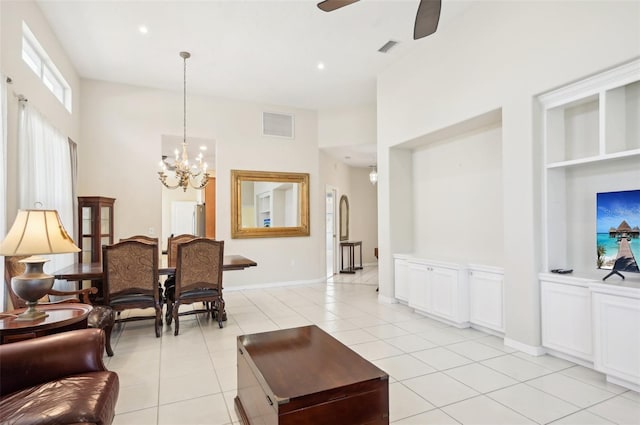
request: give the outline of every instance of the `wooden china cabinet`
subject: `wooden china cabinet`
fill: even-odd
[[[96,196],[78,197],[79,236],[78,246],[81,250],[78,254],[80,263],[90,263],[101,262],[102,245],[113,244],[114,236],[113,210],[115,199],[111,198]]]

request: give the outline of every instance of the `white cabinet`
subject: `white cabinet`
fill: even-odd
[[[409,296],[408,305],[414,309],[429,313],[431,309],[430,306],[429,281],[430,267],[424,264],[411,262],[409,264]]]
[[[415,309],[448,321],[458,326],[468,326],[468,288],[464,268],[453,264],[436,263],[412,259],[409,266],[409,306]]]
[[[394,263],[394,275],[395,297],[398,300],[402,302],[407,303],[409,298],[409,262],[405,259],[396,257]]]
[[[504,333],[504,274],[501,268],[476,265],[469,265],[469,319],[471,323],[485,328]]]
[[[590,362],[593,360],[592,339],[591,294],[587,284],[569,284],[567,279],[563,284],[563,277],[558,277],[541,275],[542,344],[545,347],[570,356]]]
[[[640,299],[595,292],[593,292],[594,340],[594,369],[607,374],[607,379],[612,382],[624,385],[636,391],[640,391]]]
[[[468,314],[460,310],[464,309],[458,300],[461,295],[461,283],[458,274],[458,270],[454,269],[434,266],[430,268],[429,281],[429,293],[431,301],[431,313],[455,322],[464,322],[468,321]]]
[[[563,357],[582,360],[585,365],[608,375],[606,380],[640,392],[640,279],[633,276],[622,282],[611,284],[598,279],[582,276],[566,276],[542,272],[539,276],[541,282],[542,344],[553,354]]]

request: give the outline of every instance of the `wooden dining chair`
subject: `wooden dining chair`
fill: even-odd
[[[88,327],[103,329],[105,338],[105,348],[108,356],[113,356],[114,354],[111,344],[111,335],[115,320],[113,310],[107,306],[95,305],[87,318]],[[94,295],[98,292],[96,287],[91,287],[78,290],[64,291],[50,289],[43,299],[39,300],[39,304],[78,303],[91,304],[90,295]],[[16,295],[11,286],[11,279],[15,276],[22,274],[27,266],[19,262],[28,256],[14,256],[12,257],[5,257],[5,283],[6,291],[9,295],[12,305],[14,309],[22,308],[26,308],[26,302]],[[56,296],[71,297],[60,300],[54,301],[49,300],[51,295]]]
[[[168,238],[167,247],[167,267],[176,267],[177,249],[179,244],[190,241],[197,238],[197,236],[190,234],[183,234],[175,236],[173,234]],[[164,283],[164,297],[167,303],[174,298],[175,284],[175,274],[169,274]],[[166,312],[166,319],[170,321],[171,314],[171,310],[168,308]]]
[[[158,288],[158,245],[134,240],[129,240],[110,245],[104,245],[102,249],[103,257],[103,285],[105,304],[110,306],[114,311],[119,312],[132,309],[143,309],[152,308],[156,311],[154,316],[132,316],[116,319],[117,323],[137,320],[154,319],[156,336],[160,338],[162,325],[162,309],[163,303]]]
[[[171,235],[168,239],[167,248],[167,267],[176,267],[177,252],[177,248],[179,244],[193,240],[197,238],[197,236],[190,234],[183,234],[175,236]]]
[[[119,239],[120,242],[131,240],[149,243],[153,243],[158,244],[159,238],[155,237],[151,237],[144,235],[135,235],[133,236]]]
[[[179,335],[179,316],[188,314],[205,313],[210,314],[213,319],[217,318],[219,327],[223,326],[225,304],[222,295],[222,286],[224,247],[224,241],[217,241],[205,238],[199,238],[179,244],[177,250],[175,285],[175,293],[173,299],[168,300],[167,308],[172,314],[167,319],[167,323],[171,325],[171,319],[175,320],[174,335]],[[191,304],[197,302],[204,302],[204,308],[180,312],[179,309],[181,304]]]

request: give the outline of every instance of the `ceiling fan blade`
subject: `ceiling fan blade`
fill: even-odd
[[[360,0],[325,0],[320,2],[317,6],[322,10],[326,12],[329,12],[351,4]]]
[[[432,34],[437,30],[441,8],[441,0],[420,0],[415,22],[414,31],[414,41]]]

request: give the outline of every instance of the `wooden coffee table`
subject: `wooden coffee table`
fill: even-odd
[[[239,336],[237,341],[238,351],[238,389],[235,406],[243,425],[260,424],[294,425],[317,424],[348,425],[353,424],[389,424],[388,375],[315,325],[303,327]]]
[[[49,316],[33,321],[15,321],[14,317],[23,312],[24,308],[6,312],[0,313],[0,344],[19,341],[71,330],[87,328],[87,318],[93,307],[87,304],[75,303],[63,303],[59,304],[39,305],[35,308],[40,311],[45,311]]]

